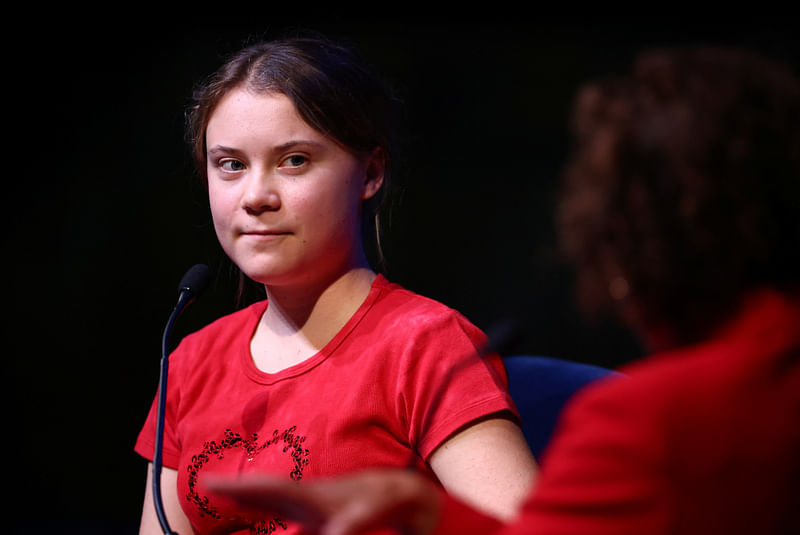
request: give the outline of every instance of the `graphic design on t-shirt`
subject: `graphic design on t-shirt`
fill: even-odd
[[[230,472],[258,471],[261,466],[269,467],[271,473],[275,473],[275,466],[285,466],[291,479],[298,481],[302,478],[303,471],[309,462],[309,450],[303,447],[306,437],[295,434],[296,425],[282,432],[274,430],[271,438],[260,444],[258,433],[251,433],[247,439],[230,429],[226,429],[222,440],[205,442],[201,452],[192,456],[191,462],[187,467],[189,475],[188,484],[189,490],[185,498],[196,507],[199,515],[222,519],[223,515],[207,496],[200,494],[198,487],[198,474],[211,463],[215,470]],[[286,529],[287,525],[279,516],[269,520],[262,520],[249,528],[252,535],[267,535],[273,532],[279,527]],[[247,523],[247,519],[234,515],[223,514],[227,521]]]

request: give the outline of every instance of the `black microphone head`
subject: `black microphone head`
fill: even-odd
[[[194,297],[198,296],[207,288],[210,283],[211,277],[211,272],[207,265],[201,264],[196,264],[187,271],[181,280],[178,289],[179,293],[187,292],[191,293]]]

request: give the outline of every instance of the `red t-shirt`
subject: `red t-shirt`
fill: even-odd
[[[187,515],[198,533],[249,526],[225,502],[202,487],[202,473],[255,471],[281,474],[296,480],[339,474],[370,467],[412,467],[436,480],[426,460],[439,445],[459,428],[483,416],[504,410],[516,411],[506,389],[506,377],[502,362],[496,355],[484,360],[477,352],[487,343],[485,335],[456,311],[390,283],[378,275],[365,302],[342,329],[318,354],[293,367],[271,374],[256,369],[249,351],[250,339],[267,304],[263,301],[223,318],[184,339],[170,357],[163,457],[164,466],[178,470],[178,496]],[[155,438],[155,401],[135,446],[137,452],[151,461]],[[278,519],[266,519],[252,529],[256,533],[295,531],[298,527]]]
[[[544,455],[541,476],[534,491],[516,521],[505,526],[448,497],[437,534],[556,535],[640,535],[779,534],[800,533],[800,303],[768,290],[747,298],[741,313],[710,341],[656,356],[628,369],[629,376],[588,387],[567,410],[559,431]]]

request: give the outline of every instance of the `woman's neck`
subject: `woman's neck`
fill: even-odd
[[[318,349],[325,345],[345,324],[366,299],[376,275],[368,266],[358,266],[331,280],[298,286],[265,286],[269,303],[260,323],[275,335],[282,337],[292,337],[299,335]]]

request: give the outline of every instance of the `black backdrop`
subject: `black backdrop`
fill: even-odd
[[[247,37],[270,37],[286,32],[288,24],[318,30],[356,46],[392,80],[406,102],[405,188],[394,217],[388,252],[390,279],[457,308],[486,330],[502,318],[517,318],[525,333],[509,351],[543,354],[615,367],[641,354],[637,341],[610,319],[587,321],[578,315],[570,299],[570,272],[556,260],[552,222],[553,197],[567,148],[566,123],[571,100],[579,84],[598,75],[625,70],[637,50],[654,46],[708,43],[749,46],[798,66],[798,42],[788,16],[698,19],[694,16],[546,18],[512,13],[485,18],[299,16],[278,12],[227,14],[197,22],[174,17],[152,18],[122,10],[114,15],[58,20],[35,26],[6,49],[7,129],[13,140],[5,162],[7,295],[14,296],[6,311],[13,387],[6,433],[7,463],[14,465],[12,503],[5,513],[20,534],[56,527],[60,533],[134,533],[144,488],[145,464],[131,449],[156,387],[162,327],[175,301],[177,281],[191,264],[207,262],[217,274],[210,290],[180,319],[176,338],[233,308],[232,282],[214,239],[203,195],[182,140],[183,112],[193,83],[216,67],[223,55],[239,47]]]

